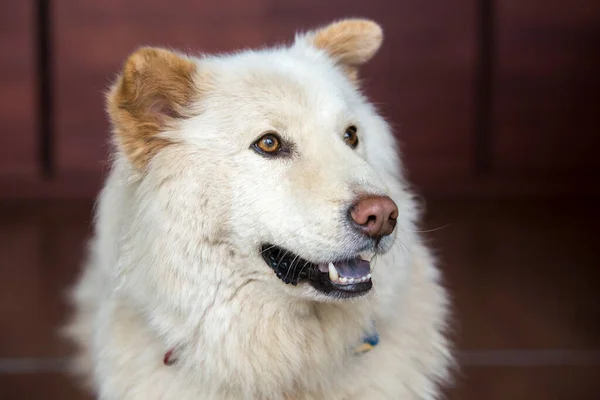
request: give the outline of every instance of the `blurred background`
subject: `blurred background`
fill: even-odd
[[[347,16],[369,17],[382,24],[386,37],[382,50],[362,72],[365,90],[396,130],[410,179],[425,202],[424,234],[437,253],[456,307],[454,329],[461,367],[454,388],[447,391],[449,399],[600,399],[600,281],[598,249],[600,212],[600,0],[466,0],[444,1],[420,0],[165,0],[93,1],[59,0],[1,0],[0,5],[0,317],[0,399],[86,399],[63,374],[68,347],[56,336],[56,328],[66,317],[63,291],[75,278],[91,228],[91,208],[107,170],[108,130],[103,94],[127,55],[139,45],[160,45],[196,52],[227,51],[291,41],[296,30],[307,29]]]

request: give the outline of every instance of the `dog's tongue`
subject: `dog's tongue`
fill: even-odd
[[[369,261],[364,260],[358,257],[357,258],[348,260],[340,261],[333,263],[334,266],[340,276],[351,278],[356,278],[366,276],[370,271],[370,265]],[[322,272],[328,272],[328,265],[324,264],[319,265],[319,269]]]

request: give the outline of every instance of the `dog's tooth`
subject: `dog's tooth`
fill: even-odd
[[[354,279],[353,278],[349,278],[348,281],[349,284],[353,284],[354,283]]]
[[[346,277],[341,277],[339,281],[343,284],[347,283],[347,281],[348,281]]]
[[[338,281],[339,277],[339,275],[333,264],[333,263],[330,262],[328,266],[329,277],[332,282],[334,282]]]
[[[366,279],[371,279],[371,274],[370,273],[366,276],[368,278]]]

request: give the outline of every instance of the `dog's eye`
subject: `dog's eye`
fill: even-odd
[[[349,126],[346,130],[344,136],[344,140],[353,150],[358,144],[358,139],[357,130],[356,126]]]
[[[270,155],[277,155],[281,150],[281,140],[276,134],[272,133],[267,133],[258,139],[253,145],[254,149],[263,154]]]

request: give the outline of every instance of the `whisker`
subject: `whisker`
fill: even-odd
[[[376,264],[375,264],[378,254],[373,254],[373,255],[369,261],[369,262],[371,266],[372,264],[370,273],[373,274],[371,273],[375,270]]]
[[[290,270],[292,270],[292,277],[294,277],[295,267],[294,269],[294,264],[296,260],[298,257],[298,255],[296,255],[290,264],[290,267],[289,265],[288,270],[284,279],[285,280],[286,280],[289,274]]]
[[[298,275],[300,276],[306,267],[307,264],[309,264],[309,261],[306,261],[300,271]]]
[[[274,245],[272,245],[267,248],[262,250],[259,254],[261,254],[261,255],[265,252],[270,250],[275,247],[277,246]]]
[[[448,224],[436,228],[425,230],[415,230],[411,232],[418,233],[428,233],[444,229],[452,225],[452,223],[448,223]]]
[[[300,263],[300,260],[303,260],[299,257],[297,258],[299,259],[296,263],[294,267],[294,273],[296,272],[297,268]],[[298,273],[297,278],[300,277],[303,268],[300,268],[300,271]]]
[[[403,253],[404,257],[405,256],[409,253],[408,248],[400,239],[401,238],[397,237],[395,242],[399,243],[402,249]]]
[[[279,263],[285,258],[288,253],[287,249],[284,254],[282,254],[284,255],[280,257],[278,263]]]
[[[281,263],[288,253],[288,250],[286,250],[283,256],[280,257],[278,263],[277,261],[278,267],[276,268],[279,268],[279,264]],[[286,280],[289,273],[289,265],[287,270],[286,275],[283,280],[285,281]]]

